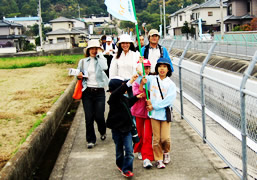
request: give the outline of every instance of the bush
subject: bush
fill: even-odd
[[[27,40],[24,44],[23,50],[26,51],[36,50],[35,49],[36,46],[34,45],[35,44],[29,43]]]

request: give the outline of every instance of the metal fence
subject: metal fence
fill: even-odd
[[[228,57],[232,57],[236,58],[240,57],[241,59],[250,60],[254,53],[257,49],[257,42],[253,42],[241,41],[243,42],[237,41],[214,41],[218,44],[213,53],[213,54],[220,55]],[[199,41],[193,40],[192,43],[191,49],[198,52],[208,53],[208,51],[213,43],[215,42],[213,41]],[[176,42],[174,46],[174,48],[178,48],[183,49],[188,41],[178,40],[176,40]],[[161,40],[161,41],[164,46],[168,46],[169,48],[170,44],[175,40],[169,39]]]
[[[253,69],[257,61],[257,50],[253,55],[248,67],[243,75],[239,80],[238,86],[236,86],[227,82],[222,78],[217,78],[210,73],[206,73],[213,69],[206,64],[217,47],[217,43],[207,43],[209,50],[205,47],[208,53],[202,64],[197,64],[198,68],[194,68],[186,63],[185,57],[187,50],[196,48],[194,42],[188,41],[183,46],[184,51],[180,57],[173,61],[174,71],[172,78],[179,88],[180,98],[180,108],[181,117],[185,119],[196,131],[203,138],[203,142],[208,144],[224,161],[242,180],[251,179],[257,179],[257,93],[256,89],[246,89],[246,83],[253,80],[248,80]],[[181,41],[173,41],[167,40],[160,42],[169,50]],[[184,107],[184,103],[193,103],[200,111],[196,112],[189,111]],[[200,114],[200,119],[191,117],[195,116],[192,113]],[[254,80],[253,83],[257,84]]]

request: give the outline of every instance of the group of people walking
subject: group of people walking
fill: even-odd
[[[173,103],[176,97],[176,86],[169,77],[172,75],[173,67],[171,60],[165,47],[158,44],[160,38],[158,30],[152,29],[148,34],[149,45],[142,46],[142,57],[141,57],[129,35],[125,34],[121,35],[118,42],[114,45],[110,37],[106,37],[106,43],[101,46],[99,40],[89,40],[88,47],[84,49],[85,58],[80,60],[78,64],[78,68],[80,72],[77,78],[83,79],[82,100],[85,114],[86,134],[87,147],[90,149],[94,147],[96,143],[96,137],[94,127],[94,121],[96,121],[101,140],[106,140],[106,127],[110,128],[112,132],[112,138],[115,144],[116,154],[116,164],[119,171],[126,177],[133,177],[133,167],[134,153],[138,153],[138,158],[143,160],[143,168],[152,168],[152,161],[156,161],[157,168],[165,168],[165,164],[170,163],[170,155],[169,155],[171,143],[170,132],[170,123],[166,121],[166,117],[165,108],[173,106]],[[107,102],[109,105],[109,112],[106,122],[104,117],[106,94],[104,88],[108,86],[110,96]],[[133,138],[131,132],[135,122],[138,133],[139,142],[133,142]],[[145,76],[142,72],[142,62],[145,70]],[[150,99],[147,99],[146,93],[149,93]],[[140,36],[140,43],[144,37]],[[147,86],[148,92],[144,91]],[[87,73],[87,77],[83,76]]]

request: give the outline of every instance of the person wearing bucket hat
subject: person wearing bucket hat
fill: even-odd
[[[118,169],[122,174],[123,176],[127,177],[131,177],[134,175],[133,170],[133,161],[134,159],[132,142],[138,139],[136,128],[134,124],[130,109],[129,109],[137,100],[143,96],[143,93],[135,95],[136,96],[130,97],[124,96],[125,93],[135,80],[137,79],[138,75],[134,75],[129,81],[124,81],[124,78],[120,77],[114,77],[110,80],[109,85],[109,91],[111,92],[110,97],[107,103],[109,104],[109,110],[108,117],[106,123],[107,127],[111,129],[113,139],[115,144],[116,158],[116,164]]]
[[[153,135],[153,150],[154,158],[157,163],[157,168],[161,169],[166,167],[164,166],[170,162],[170,154],[169,156],[171,142],[170,133],[170,128],[171,124],[167,120],[166,111],[166,107],[172,107],[176,98],[176,86],[174,82],[169,78],[172,72],[171,67],[171,61],[166,58],[159,58],[156,65],[154,69],[155,69],[157,75],[149,75],[144,78],[140,77],[139,80],[142,78],[141,82],[147,78],[147,85],[149,86],[150,94],[151,99],[146,101],[147,106],[146,109],[151,112],[151,123]],[[139,62],[142,62],[141,58]]]
[[[142,93],[144,94],[144,97],[140,99],[132,106],[131,111],[132,115],[135,116],[136,124],[137,129],[139,138],[139,142],[135,144],[134,149],[134,153],[138,153],[138,159],[142,159],[143,161],[143,167],[148,169],[152,167],[152,165],[151,161],[153,161],[154,160],[152,144],[152,133],[151,120],[148,115],[148,113],[146,107],[146,96],[144,88],[145,81],[142,80],[141,82],[134,82],[132,88],[134,96],[135,95]],[[151,67],[151,63],[148,59],[144,59],[143,62],[146,76],[149,75]],[[140,62],[139,66],[142,70],[142,66]]]
[[[87,148],[93,148],[96,142],[96,137],[94,127],[94,121],[96,121],[98,128],[98,130],[101,136],[101,140],[106,140],[106,125],[104,116],[105,106],[105,92],[104,87],[108,85],[108,78],[104,71],[108,69],[106,58],[102,55],[103,50],[100,45],[99,40],[89,40],[87,48],[84,49],[84,53],[86,58],[80,60],[77,69],[81,71],[77,77],[79,79],[83,79],[82,83],[83,87],[82,92],[82,101],[85,115],[86,133]]]
[[[128,79],[134,74],[136,74],[136,68],[138,59],[139,61],[140,54],[137,52],[135,52],[135,48],[134,44],[129,35],[125,34],[124,34],[120,36],[120,40],[117,42],[118,50],[117,54],[116,55],[113,59],[110,66],[109,73],[109,78],[112,79],[112,77],[118,76],[124,78],[124,79]]]
[[[151,29],[148,34],[148,38],[149,44],[143,47],[142,50],[142,56],[143,54],[144,58],[149,59],[152,65],[151,68],[151,73],[155,73],[155,66],[159,58],[166,58],[170,60],[171,61],[169,54],[166,48],[165,47],[158,44],[160,37],[158,30],[154,29]],[[171,64],[171,69],[173,73],[174,69],[172,63]]]
[[[116,57],[114,57],[111,63],[109,71],[109,78],[111,79],[116,76],[122,77],[122,78],[126,79],[130,79],[130,77],[134,74],[136,74],[137,61],[139,60],[140,55],[139,53],[135,51],[135,47],[133,42],[128,34],[124,34],[120,36],[120,39],[117,44],[118,48],[118,51]],[[132,90],[131,86],[128,91],[128,95],[129,97],[133,96]]]
[[[115,44],[113,43],[112,42],[112,38],[109,36],[107,36],[106,41],[107,42],[103,44],[102,47],[104,49],[104,53],[103,51],[104,56],[107,60],[108,69],[105,71],[108,77],[109,77],[109,69],[113,56],[117,51],[117,48]]]

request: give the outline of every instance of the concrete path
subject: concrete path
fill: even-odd
[[[160,179],[164,180],[168,179],[177,180],[212,180],[235,179],[239,179],[225,163],[205,144],[203,144],[201,139],[189,125],[184,120],[180,119],[179,114],[175,112],[175,122],[172,122],[171,133],[172,145],[170,154],[171,156],[171,163],[167,165],[165,169],[158,169],[154,166],[153,168],[148,170],[143,168],[142,164],[142,160],[137,159],[137,155],[135,153],[134,166],[134,172],[135,176],[131,179],[146,180],[151,180]],[[92,149],[87,149],[86,145],[84,115],[82,104],[80,104],[75,118],[52,173],[50,179],[77,180],[114,180],[125,179],[116,168],[115,161],[115,147],[111,135],[110,129],[107,129],[107,138],[105,141],[101,141],[97,129],[97,145]],[[106,107],[106,116],[108,111],[108,107]],[[178,101],[175,105],[179,106]]]

